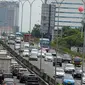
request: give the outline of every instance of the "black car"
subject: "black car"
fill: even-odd
[[[26,72],[22,74],[20,78],[20,83],[25,83],[29,76],[29,73],[26,73]]]
[[[76,78],[81,78],[82,74],[82,70],[80,69],[76,69],[72,74],[73,77]]]
[[[24,74],[22,72],[18,72],[17,77],[17,79],[21,79],[19,78]]]
[[[34,74],[30,74],[28,77],[26,83],[25,81],[25,85],[39,85],[39,78]]]
[[[13,77],[12,73],[3,73],[2,76],[2,80],[4,80],[4,78],[13,78]]]
[[[58,56],[57,55],[57,59],[56,56],[53,60],[53,66],[55,66],[55,64],[60,66],[61,68],[62,64],[62,57]]]
[[[70,55],[66,54],[64,54],[62,58],[62,62],[66,62],[71,63],[72,60]]]

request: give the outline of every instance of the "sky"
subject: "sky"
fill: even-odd
[[[32,5],[32,9],[31,12],[32,10],[31,21],[31,30],[32,30],[35,24],[40,24],[41,22],[41,8],[42,4],[41,0],[35,0]],[[23,18],[22,31],[24,32],[28,32],[29,30],[29,22],[30,18],[29,20],[30,16],[29,17],[30,13],[30,6],[28,2],[26,1],[23,6]],[[24,2],[23,0],[21,3],[20,1],[19,15],[19,26],[21,29],[21,15],[22,11],[21,13],[22,8],[22,4],[20,4]],[[30,2],[31,4],[33,0],[29,0]]]

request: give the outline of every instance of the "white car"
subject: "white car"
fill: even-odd
[[[51,61],[52,62],[53,61],[53,57],[51,53],[45,53],[45,56],[44,61]]]
[[[32,52],[30,56],[29,55],[29,60],[36,60],[37,62],[38,59],[37,54],[33,52]]]
[[[31,54],[34,53],[37,55],[38,55],[38,49],[32,49],[31,52]]]
[[[25,42],[24,44],[24,48],[29,48],[29,46],[30,46],[28,42]]]
[[[21,43],[21,38],[20,37],[16,37],[15,42],[20,43]]]
[[[82,79],[82,83],[85,84],[85,73],[83,73]]]
[[[15,42],[14,49],[16,50],[20,49],[21,45],[22,44],[16,43]]]
[[[13,40],[8,40],[8,44],[10,44],[14,45],[15,43],[15,41]]]
[[[31,55],[30,54],[28,49],[24,49],[22,55],[24,57]]]
[[[57,68],[56,71],[56,77],[63,77],[65,74],[64,70],[61,68]],[[55,78],[55,73],[54,76]]]
[[[43,59],[45,57],[45,53],[42,51],[41,53],[41,49],[39,52],[38,50],[38,55],[37,55],[39,59],[41,56],[41,54]]]
[[[71,73],[75,71],[75,68],[73,64],[66,64],[64,70],[66,72],[70,72]]]

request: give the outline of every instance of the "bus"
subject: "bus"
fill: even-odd
[[[16,35],[16,40],[18,38],[19,39],[20,38],[22,42],[23,38],[22,33],[20,32],[16,32],[15,37]]]
[[[39,47],[42,48],[40,47],[48,49],[50,48],[50,40],[47,38],[40,38],[39,41]]]

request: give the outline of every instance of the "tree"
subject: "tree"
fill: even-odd
[[[83,38],[81,38],[81,33],[79,28],[75,29],[74,29],[70,27],[63,27],[63,37],[61,37],[63,38],[59,37],[58,42],[59,46],[64,47],[70,48],[71,46],[75,46],[80,47],[78,46],[83,46]],[[55,42],[56,42],[56,41],[55,40]]]
[[[41,37],[40,30],[40,25],[36,24],[35,23],[35,27],[34,25],[31,35],[32,33],[32,36],[39,38]]]

